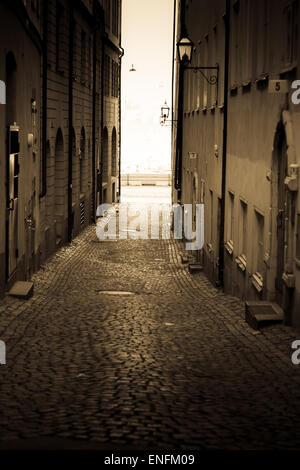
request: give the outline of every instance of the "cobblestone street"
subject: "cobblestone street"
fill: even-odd
[[[34,277],[34,295],[28,302],[7,297],[0,303],[0,338],[7,344],[7,364],[0,367],[0,449],[15,442],[50,439],[60,442],[77,440],[88,441],[101,448],[124,449],[178,448],[185,449],[279,449],[299,448],[300,440],[300,368],[291,364],[291,342],[298,337],[291,328],[282,325],[265,328],[260,332],[253,331],[244,321],[244,304],[212,286],[203,273],[190,274],[180,258],[184,246],[177,240],[133,240],[99,241],[94,226],[90,226],[68,246],[59,250]]]

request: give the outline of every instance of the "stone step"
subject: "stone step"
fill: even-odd
[[[12,287],[8,292],[8,295],[22,299],[27,300],[33,295],[33,282],[17,281],[16,281]]]
[[[258,330],[261,328],[272,324],[281,323],[284,321],[284,313],[280,306],[273,302],[263,301],[245,301],[245,320],[253,329]]]
[[[189,272],[191,273],[200,272],[198,271],[203,271],[203,265],[200,263],[189,263],[188,266]]]

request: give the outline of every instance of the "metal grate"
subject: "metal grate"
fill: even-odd
[[[82,201],[80,204],[80,225],[83,225],[85,220],[85,201]]]

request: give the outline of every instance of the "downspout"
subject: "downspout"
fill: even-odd
[[[68,144],[68,242],[72,242],[73,215],[72,217],[72,142],[73,120],[73,38],[74,34],[73,1],[71,0],[69,2],[69,100],[68,119],[69,123],[68,128],[69,135]]]
[[[227,150],[227,139],[228,117],[228,99],[229,77],[229,58],[230,36],[230,0],[226,0],[225,30],[225,51],[224,74],[224,114],[223,137],[222,167],[222,185],[221,192],[222,196],[221,201],[220,228],[219,253],[219,284],[224,287],[224,252],[225,230],[226,187]]]
[[[100,161],[100,171],[98,180],[99,184],[99,204],[101,205],[103,201],[102,200],[102,186],[103,164],[103,145],[104,113],[104,66],[105,44],[105,39],[107,38],[107,34],[105,31],[102,37],[102,42],[101,65],[101,95],[100,93],[101,99],[101,107],[100,111],[101,125],[100,127],[101,131],[101,138]]]
[[[42,136],[41,134],[42,143],[42,186],[40,195],[40,199],[45,196],[47,191],[47,151],[47,80],[48,72],[47,74],[48,66],[48,13],[48,2],[44,2],[43,7],[43,54],[42,77]]]

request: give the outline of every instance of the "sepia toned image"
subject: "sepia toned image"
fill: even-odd
[[[300,0],[0,0],[0,456],[42,451],[82,453],[97,452],[99,464],[137,467],[152,465],[200,466],[202,451],[291,451],[300,450],[300,194]]]

